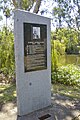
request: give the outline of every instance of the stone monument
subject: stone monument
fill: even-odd
[[[27,12],[23,10],[15,10],[14,15],[14,26],[15,44],[15,53],[16,71],[16,78],[17,96],[17,101],[18,115],[20,115],[21,116],[32,112],[46,107],[50,105],[51,105],[51,59],[50,36],[50,19],[34,14]]]

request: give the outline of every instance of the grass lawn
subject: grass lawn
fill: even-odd
[[[9,102],[14,102],[16,99],[16,88],[15,84],[11,84],[13,85],[9,84],[11,85],[6,84],[8,85],[0,85],[0,104],[3,104]]]
[[[67,86],[60,84],[53,84],[52,87],[51,91],[53,92],[51,93],[57,93],[63,95],[64,95],[74,98],[80,99],[80,87],[72,86]],[[15,84],[11,84],[9,85],[0,85],[0,104],[3,104],[8,102],[12,102],[16,101],[16,85]]]
[[[52,84],[52,90],[51,88],[52,93],[57,93],[63,95],[67,95],[65,96],[71,97],[75,99],[78,98],[76,99],[80,99],[80,87],[76,86],[68,86],[61,84]]]

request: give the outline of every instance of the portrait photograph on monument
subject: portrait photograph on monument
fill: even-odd
[[[33,39],[40,39],[40,27],[33,27]]]

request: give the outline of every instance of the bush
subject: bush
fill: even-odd
[[[0,30],[0,73],[3,73],[6,77],[11,78],[14,74],[14,68],[15,70],[14,63],[15,63],[14,60],[14,36],[11,30],[9,30],[4,27],[3,28],[1,32]]]
[[[59,59],[60,55],[64,55],[65,53],[65,45],[58,40],[51,40],[51,70],[53,71],[54,68],[56,72],[56,70],[59,64]]]
[[[75,65],[68,65],[66,66],[62,66],[57,68],[57,71],[53,71],[52,74],[52,83],[59,83],[67,85],[79,85],[80,83],[80,67]]]

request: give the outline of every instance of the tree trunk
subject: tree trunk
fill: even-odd
[[[17,8],[21,9],[22,7],[22,0],[12,0],[13,2],[14,7]]]
[[[13,2],[14,7],[17,8],[22,9],[22,0],[12,0]],[[36,3],[34,7],[33,13],[38,13],[41,3],[42,0],[36,0]],[[32,7],[27,10],[29,10],[33,7],[31,6]],[[34,3],[34,2],[33,1],[33,3]],[[32,5],[33,5],[33,4],[32,3]]]
[[[42,0],[36,0],[36,3],[34,7],[33,13],[38,13],[41,3]]]
[[[16,0],[12,0],[14,7],[17,8],[17,1]]]
[[[7,34],[7,17],[5,15],[6,19],[6,36]]]

